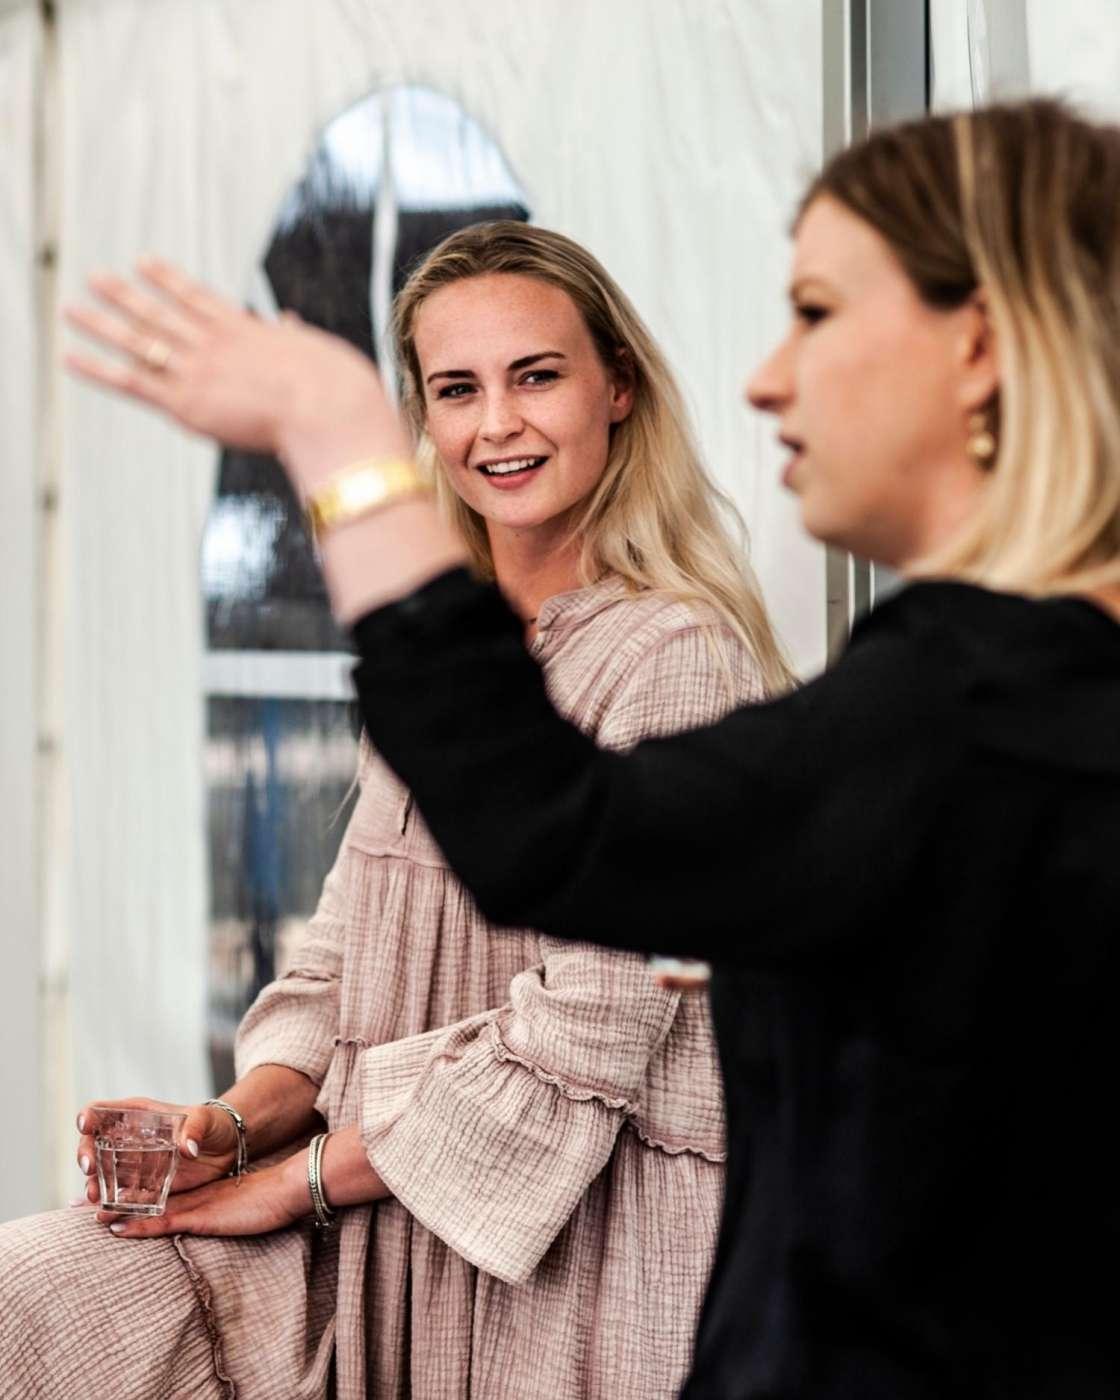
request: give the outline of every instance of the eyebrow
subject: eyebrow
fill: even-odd
[[[514,371],[521,370],[546,359],[556,359],[563,360],[567,358],[562,352],[554,351],[545,351],[522,357],[510,363],[507,370]],[[473,371],[466,369],[451,369],[434,372],[428,376],[426,382],[430,384],[436,379],[472,379],[476,377]]]
[[[816,285],[826,292],[832,291],[826,279],[814,274],[810,274],[797,279],[789,286],[788,293],[789,300],[794,301],[802,294],[807,286]]]

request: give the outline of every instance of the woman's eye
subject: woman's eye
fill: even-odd
[[[537,385],[553,382],[559,378],[558,371],[547,369],[529,371],[522,379],[522,384]]]
[[[457,399],[465,397],[473,391],[473,386],[467,383],[460,382],[448,384],[438,390],[437,399]]]
[[[826,308],[818,305],[806,303],[798,303],[794,309],[794,314],[798,320],[808,325],[813,325],[824,319],[828,313]]]

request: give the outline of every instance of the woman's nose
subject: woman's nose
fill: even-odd
[[[771,413],[783,411],[792,396],[792,380],[791,347],[787,336],[756,368],[744,388],[744,396],[747,402],[757,410]]]
[[[488,441],[501,442],[517,435],[523,427],[523,419],[512,399],[507,394],[491,394],[486,397],[480,431],[480,435]]]

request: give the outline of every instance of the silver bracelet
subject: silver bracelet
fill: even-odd
[[[237,1135],[237,1153],[235,1166],[231,1173],[236,1176],[238,1184],[248,1165],[247,1132],[243,1117],[232,1105],[220,1098],[210,1098],[204,1101],[204,1105],[217,1107],[226,1113],[232,1120],[235,1126]]]
[[[309,1191],[317,1228],[330,1229],[335,1222],[335,1210],[328,1204],[323,1187],[321,1166],[324,1147],[329,1134],[323,1133],[313,1137],[309,1143],[307,1171]]]

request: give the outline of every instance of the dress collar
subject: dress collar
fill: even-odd
[[[627,591],[625,582],[616,575],[610,575],[596,583],[549,597],[540,606],[536,623],[537,633],[533,649],[538,649],[545,639],[558,637],[581,625],[623,597]]]

